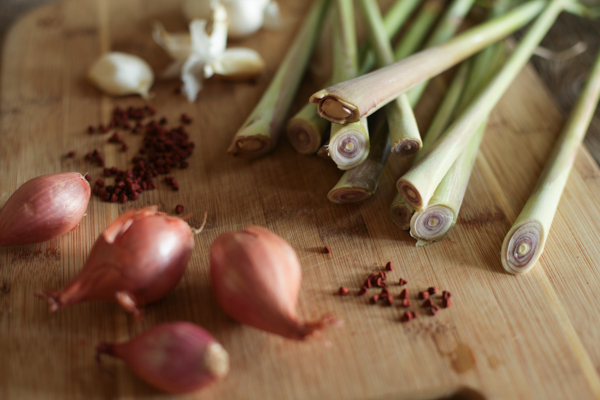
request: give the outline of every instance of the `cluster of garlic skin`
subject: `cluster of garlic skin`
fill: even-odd
[[[153,28],[153,38],[169,55],[173,61],[162,74],[165,79],[180,76],[183,83],[182,92],[190,102],[195,101],[205,79],[217,75],[230,80],[245,80],[259,75],[265,70],[265,63],[256,51],[246,48],[226,48],[228,35],[238,38],[254,33],[270,20],[269,25],[274,29],[278,20],[278,5],[270,0],[190,0],[183,3],[184,14],[192,19],[189,25],[189,32],[169,33],[158,21]],[[154,76],[151,68],[144,60],[136,56],[123,53],[113,52],[102,56],[93,64],[88,73],[88,78],[100,89],[109,94],[117,96],[135,94],[139,94],[146,100],[149,96],[149,90],[154,81]]]
[[[163,74],[164,78],[172,78],[180,75],[183,84],[182,92],[190,102],[194,102],[202,86],[203,80],[218,75],[228,79],[235,80],[247,79],[259,75],[264,71],[265,63],[261,57],[256,51],[246,48],[226,48],[229,29],[229,17],[225,6],[219,2],[213,0],[210,5],[212,13],[210,19],[193,19],[189,26],[189,33],[168,33],[160,23],[156,23],[153,32],[154,40],[173,58],[173,63],[167,67]],[[210,35],[206,30],[210,23],[211,29]]]

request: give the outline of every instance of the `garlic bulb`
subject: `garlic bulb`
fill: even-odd
[[[250,35],[256,32],[264,25],[268,24],[270,29],[275,29],[279,26],[278,17],[279,15],[276,1],[266,0],[220,0],[221,4],[225,7],[229,20],[229,36],[234,39],[242,38]],[[219,0],[184,0],[182,7],[183,14],[189,21],[198,18],[207,19],[210,15],[211,4]]]
[[[111,95],[119,96],[124,95],[139,94],[146,100],[149,96],[149,90],[154,81],[154,75],[151,68],[148,63],[139,57],[125,53],[115,52],[111,52],[100,57],[91,67],[88,72],[88,79],[93,83],[101,90]]]

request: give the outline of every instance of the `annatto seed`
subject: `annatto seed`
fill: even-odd
[[[401,322],[408,322],[412,320],[413,318],[412,313],[409,311],[407,311],[403,313],[401,317]]]
[[[405,279],[401,278],[399,280],[399,285],[402,286],[407,284],[408,283]]]
[[[428,299],[429,297],[429,292],[425,291],[422,291],[418,293],[418,298],[421,299]]]
[[[392,262],[390,261],[386,263],[386,270],[388,271],[392,271],[394,270],[394,266]]]
[[[435,305],[433,305],[430,309],[430,310],[432,314],[432,315],[436,315],[439,311],[440,310],[439,306]]]
[[[412,306],[412,302],[410,300],[406,299],[402,299],[401,305],[402,307],[407,308],[411,306]]]
[[[379,300],[379,295],[376,294],[372,296],[371,299],[371,303],[377,303]]]
[[[358,294],[356,295],[361,296],[367,293],[368,291],[367,287],[366,286],[362,286],[359,290]]]
[[[442,293],[442,297],[445,299],[449,299],[453,296],[452,295],[449,291],[444,290]]]
[[[184,210],[184,206],[180,204],[175,207],[175,211],[177,214],[181,214]]]
[[[401,299],[407,299],[409,295],[409,290],[407,289],[403,289],[400,294],[399,297]]]
[[[428,307],[432,307],[434,304],[431,298],[426,299],[423,303],[422,306],[427,308]]]
[[[428,290],[429,294],[434,295],[438,292],[438,288],[435,286],[431,286],[433,287],[429,287]]]
[[[326,254],[330,254],[332,252],[330,247],[329,246],[325,246],[324,249],[324,253]]]
[[[338,294],[341,296],[345,296],[349,294],[350,290],[348,288],[341,286],[338,290]]]
[[[449,298],[443,298],[442,300],[442,304],[444,308],[447,308],[451,306],[452,304],[451,299]]]

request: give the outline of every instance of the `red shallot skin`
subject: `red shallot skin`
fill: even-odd
[[[54,311],[65,306],[85,301],[98,299],[116,301],[138,318],[141,317],[141,307],[162,298],[170,292],[181,279],[191,255],[194,245],[193,235],[190,227],[184,220],[157,212],[156,207],[150,207],[139,210],[130,210],[118,218],[105,229],[94,245],[82,270],[72,283],[60,292],[48,292],[44,294],[50,305],[50,311]]]
[[[197,390],[226,376],[229,370],[229,357],[227,352],[215,339],[210,333],[198,326],[187,322],[175,322],[158,325],[148,330],[130,341],[119,344],[101,343],[97,348],[97,359],[100,363],[100,354],[107,354],[122,359],[133,371],[138,376],[152,386],[171,393],[185,393]]]
[[[226,313],[238,321],[256,328],[292,339],[303,340],[322,328],[327,322],[325,318],[319,321],[306,323],[298,322],[296,310],[302,275],[300,262],[295,251],[287,241],[262,227],[250,226],[245,231],[227,232],[217,237],[210,247],[210,270],[211,284],[217,300]]]
[[[73,172],[39,176],[28,181],[18,188],[7,201],[0,211],[0,246],[22,245],[45,242],[60,236],[76,228],[85,214],[91,193],[90,185],[81,174]]]

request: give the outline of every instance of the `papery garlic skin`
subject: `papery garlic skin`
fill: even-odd
[[[149,91],[154,81],[154,74],[149,64],[140,57],[120,52],[112,52],[105,54],[95,61],[88,72],[88,79],[93,83],[101,90],[111,95],[119,96],[137,94],[141,95],[145,99],[149,99]]]
[[[269,28],[272,29],[279,26],[278,21],[278,8],[276,2],[268,0],[221,0],[220,2],[225,8],[228,14],[229,26],[229,36],[233,39],[238,39],[246,37],[255,33],[268,22]],[[215,0],[184,0],[182,7],[183,14],[189,21],[197,18],[206,19],[210,18],[211,3]]]

